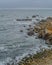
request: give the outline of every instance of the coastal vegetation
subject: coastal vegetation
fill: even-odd
[[[47,49],[49,50],[40,51],[42,52],[37,52],[37,54],[31,55],[28,57],[23,58],[18,64],[19,65],[52,65],[52,48],[51,50]]]

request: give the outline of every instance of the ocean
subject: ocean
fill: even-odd
[[[5,65],[5,63],[12,62],[15,60],[17,60],[17,62],[25,56],[29,54],[37,53],[35,52],[40,50],[39,46],[40,48],[40,45],[45,48],[49,47],[47,46],[49,45],[46,45],[44,40],[40,39],[36,39],[35,37],[37,36],[28,36],[27,34],[27,30],[25,30],[29,27],[27,26],[31,24],[33,25],[34,22],[37,22],[35,20],[31,21],[16,21],[16,19],[21,18],[26,18],[27,17],[32,18],[33,15],[39,15],[39,19],[44,18],[51,16],[52,16],[52,9],[0,9],[0,65]],[[23,32],[20,32],[20,30],[23,30]],[[25,28],[24,26],[25,24]]]

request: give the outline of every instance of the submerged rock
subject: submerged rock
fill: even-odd
[[[27,27],[25,25],[22,27]]]
[[[10,63],[5,64],[8,65],[10,65]]]
[[[35,18],[36,16],[37,15],[33,15],[32,18]]]
[[[34,35],[34,30],[35,29],[31,28],[29,29],[28,30],[27,35],[31,36]]]
[[[40,15],[33,15],[32,18],[35,18]]]
[[[20,30],[20,32],[23,32],[23,30]]]
[[[31,25],[28,26],[31,27]]]
[[[34,35],[34,31],[31,31],[27,32],[27,35],[31,36]]]
[[[28,18],[24,19],[16,19],[16,21],[32,21],[32,19]]]

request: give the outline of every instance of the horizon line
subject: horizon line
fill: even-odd
[[[30,9],[34,9],[32,10],[37,9],[52,9],[52,8],[0,8],[0,10],[3,9],[25,9],[23,10]]]

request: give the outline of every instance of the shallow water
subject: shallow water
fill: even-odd
[[[40,39],[39,41],[39,39],[35,39],[36,36],[31,36],[33,37],[27,36],[27,30],[25,29],[27,29],[29,24],[32,24],[32,26],[35,21],[36,23],[36,19],[34,22],[34,20],[30,22],[30,21],[25,22],[27,21],[16,21],[17,18],[26,18],[27,16],[31,18],[32,18],[32,15],[40,15],[39,18],[40,19],[43,17],[52,16],[52,10],[22,10],[14,9],[10,10],[11,9],[7,10],[0,10],[0,65],[4,65],[5,62],[8,62],[12,59],[17,58],[17,60],[18,60],[28,54],[35,53],[38,49],[39,51],[39,46],[41,45],[46,48],[47,48],[48,45],[45,44],[45,41]],[[23,32],[20,32],[20,31],[22,28]],[[25,24],[25,28],[24,26]]]

